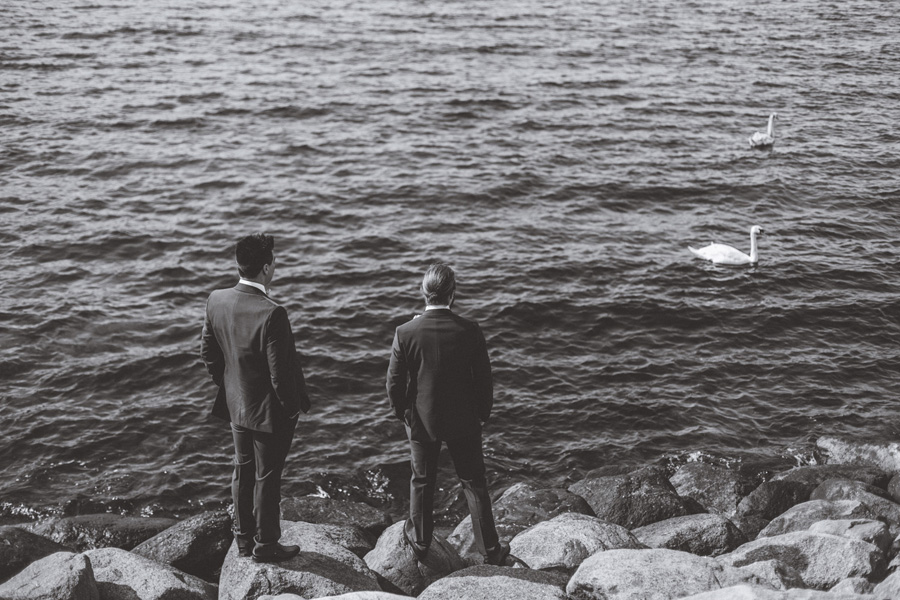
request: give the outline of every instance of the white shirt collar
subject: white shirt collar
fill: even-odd
[[[246,279],[241,277],[238,283],[250,286],[256,288],[260,290],[268,296],[268,291],[262,284],[252,281]]]
[[[427,305],[425,309],[426,311],[431,310],[435,310],[444,309],[449,310],[451,306],[447,305]]]

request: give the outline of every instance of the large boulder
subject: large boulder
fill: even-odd
[[[585,559],[599,551],[624,548],[639,549],[644,547],[628,530],[621,526],[606,522],[591,516],[575,513],[564,513],[548,521],[541,522],[518,534],[510,543],[512,555],[522,561],[532,569],[554,569],[569,573],[575,570]]]
[[[668,479],[664,469],[657,467],[646,467],[624,475],[604,476],[595,477],[590,473],[582,480],[569,487],[569,491],[584,497],[598,518],[631,529],[673,517],[702,512],[702,508],[695,502],[680,497]]]
[[[100,600],[90,561],[82,555],[69,552],[58,552],[42,558],[32,563],[19,573],[4,583],[0,585],[0,598],[7,600]]]
[[[174,519],[158,518],[129,517],[113,514],[103,513],[64,517],[56,517],[21,526],[29,531],[80,551],[96,548],[113,547],[129,550],[178,522]]]
[[[786,533],[808,530],[810,526],[819,521],[853,519],[865,519],[882,520],[881,512],[858,500],[813,500],[795,505],[774,519],[758,534],[757,538],[769,537]]]
[[[739,570],[749,575],[757,577],[759,581],[764,583],[773,589],[782,590],[793,588],[800,588],[805,585],[801,575],[796,569],[786,564],[779,559],[771,559],[762,561],[755,562],[738,567]]]
[[[281,500],[281,518],[290,521],[300,521],[319,524],[328,524],[345,526],[352,525],[359,527],[369,535],[373,543],[387,527],[393,524],[390,516],[384,511],[363,503],[346,500],[308,496],[307,497],[285,498]]]
[[[761,587],[742,584],[744,585],[733,586],[686,597],[681,600],[876,600],[874,596],[826,592],[822,591],[805,589],[793,589],[781,591],[775,591]]]
[[[8,526],[0,528],[0,581],[4,581],[36,560],[58,552],[71,552],[73,549],[19,527]]]
[[[867,594],[871,594],[875,586],[865,578],[859,577],[854,577],[843,580],[834,586],[828,591],[832,594],[842,594],[847,596]]]
[[[841,519],[839,520],[827,520],[814,523],[807,529],[812,533],[822,533],[857,539],[875,545],[887,556],[890,551],[893,540],[889,526],[882,521],[870,519]]]
[[[231,518],[227,511],[221,510],[201,513],[178,523],[133,548],[134,553],[158,562],[172,566],[184,572],[212,581],[220,569],[233,539]]]
[[[508,488],[498,500],[493,503],[492,510],[498,534],[501,540],[509,540],[522,531],[535,524],[565,513],[575,513],[593,516],[593,512],[585,499],[564,489],[556,488],[538,488],[526,483],[519,483]],[[467,562],[472,565],[483,563],[483,558],[476,549],[470,516],[466,516],[446,539]]]
[[[810,495],[810,500],[838,500],[865,499],[872,496],[876,496],[884,499],[891,500],[887,491],[874,485],[859,481],[843,478],[832,478],[826,480],[816,487]]]
[[[359,592],[352,592],[335,596],[327,596],[318,598],[315,600],[409,600],[409,596],[395,594],[381,591],[363,591]],[[302,597],[295,594],[287,593],[282,594],[258,596],[257,600],[307,600]]]
[[[816,451],[821,460],[830,464],[839,464],[871,466],[888,473],[895,473],[900,472],[900,444],[895,442],[875,443],[867,443],[830,436],[822,436],[816,442]]]
[[[896,571],[875,586],[873,593],[877,598],[894,600],[900,598],[900,571]]]
[[[715,559],[667,549],[654,549],[640,550],[623,549],[598,552],[584,561],[568,582],[566,592],[575,600],[668,600],[748,581],[756,582],[755,578],[729,566],[723,565]]]
[[[803,482],[787,481],[769,481],[759,485],[739,503],[733,522],[749,539],[753,539],[772,519],[783,513],[795,505],[806,501],[813,488]]]
[[[820,464],[800,466],[775,475],[770,480],[775,481],[791,481],[802,483],[811,491],[829,479],[839,478],[860,481],[886,490],[891,474],[874,466],[844,464]]]
[[[669,479],[679,496],[695,500],[709,512],[722,515],[729,518],[735,515],[739,503],[752,489],[752,485],[748,478],[739,473],[728,468],[703,462],[689,462],[677,468]]]
[[[566,578],[557,574],[536,571],[528,569],[487,566],[474,566],[454,573],[433,583],[418,596],[419,600],[449,600],[472,599],[509,600],[568,600],[565,592]]]
[[[426,556],[421,562],[417,559],[404,533],[405,521],[399,521],[384,531],[380,537],[374,549],[365,556],[365,563],[386,583],[381,586],[391,591],[398,591],[415,596],[435,581],[465,567],[465,563],[452,546],[438,535],[434,535]]]
[[[850,577],[876,578],[882,574],[885,566],[884,554],[874,545],[855,539],[805,531],[758,539],[746,544],[729,554],[718,557],[722,563],[735,567],[740,567],[756,562],[776,559],[795,569],[801,576],[806,587],[825,590]]]
[[[683,551],[702,556],[716,556],[730,552],[748,541],[746,537],[729,519],[717,514],[697,514],[669,519],[634,529],[632,533],[643,544],[651,548],[664,548]]]
[[[219,600],[251,600],[263,594],[273,595],[291,593],[310,598],[343,594],[356,591],[379,591],[376,576],[350,546],[357,547],[367,536],[356,527],[341,528],[337,526],[299,522],[281,521],[282,536],[279,543],[300,546],[300,554],[286,561],[275,563],[256,563],[252,559],[239,556],[236,543],[232,543],[221,570],[219,589]]]
[[[217,588],[195,576],[189,575],[171,567],[118,548],[100,548],[84,552],[92,566],[97,587],[101,600],[167,600],[171,598],[182,600],[215,600],[217,596]]]

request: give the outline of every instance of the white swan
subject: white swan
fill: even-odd
[[[765,232],[758,226],[755,225],[750,228],[750,254],[748,255],[731,246],[715,243],[709,245],[699,249],[688,246],[689,250],[696,256],[703,259],[711,261],[716,264],[738,265],[749,264],[756,264],[758,260],[757,237],[762,235]]]
[[[758,131],[749,137],[749,144],[751,148],[763,148],[772,146],[775,140],[774,135],[774,121],[777,116],[777,113],[772,113],[769,117],[767,131],[764,133]]]

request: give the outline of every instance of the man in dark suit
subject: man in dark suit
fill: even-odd
[[[509,553],[509,544],[499,542],[486,483],[481,434],[482,424],[488,420],[493,404],[491,368],[484,337],[477,323],[454,314],[451,310],[456,287],[455,274],[448,265],[434,264],[425,272],[421,289],[426,302],[425,313],[398,327],[394,336],[386,386],[391,405],[397,418],[404,422],[410,443],[412,475],[411,482],[410,515],[405,527],[406,538],[419,560],[425,557],[433,536],[433,499],[436,483],[438,458],[442,444],[446,443],[465,494],[471,516],[476,546],[488,564],[502,565]]]
[[[218,389],[213,415],[231,422],[235,451],[232,492],[235,509],[234,533],[240,556],[252,556],[257,562],[271,562],[289,559],[299,553],[299,547],[280,545],[280,489],[282,472],[300,411],[308,412],[310,405],[286,309],[268,297],[268,287],[274,275],[274,239],[270,235],[256,234],[242,238],[237,244],[235,255],[241,279],[234,288],[213,291],[208,300],[201,340],[201,357]]]

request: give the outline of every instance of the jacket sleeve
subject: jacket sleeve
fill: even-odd
[[[223,387],[225,365],[224,354],[215,336],[209,315],[208,303],[201,335],[200,355],[203,362],[214,383],[219,387]]]
[[[309,398],[304,376],[300,362],[300,354],[296,353],[296,366],[295,370],[296,378],[296,385],[299,397],[299,406],[303,413],[308,413],[311,407],[311,403]]]
[[[480,327],[476,324],[475,329],[475,341],[472,370],[476,411],[479,418],[482,422],[486,422],[490,416],[493,404],[493,391],[491,366],[485,339]]]
[[[300,411],[300,396],[298,392],[298,378],[295,372],[298,366],[293,336],[285,307],[277,306],[270,315],[266,330],[266,355],[271,379],[271,383],[277,397],[288,415],[294,415]]]
[[[399,338],[399,334],[395,331],[386,382],[386,388],[392,410],[397,418],[403,421],[405,411],[409,409],[407,398],[408,378],[408,365]]]

